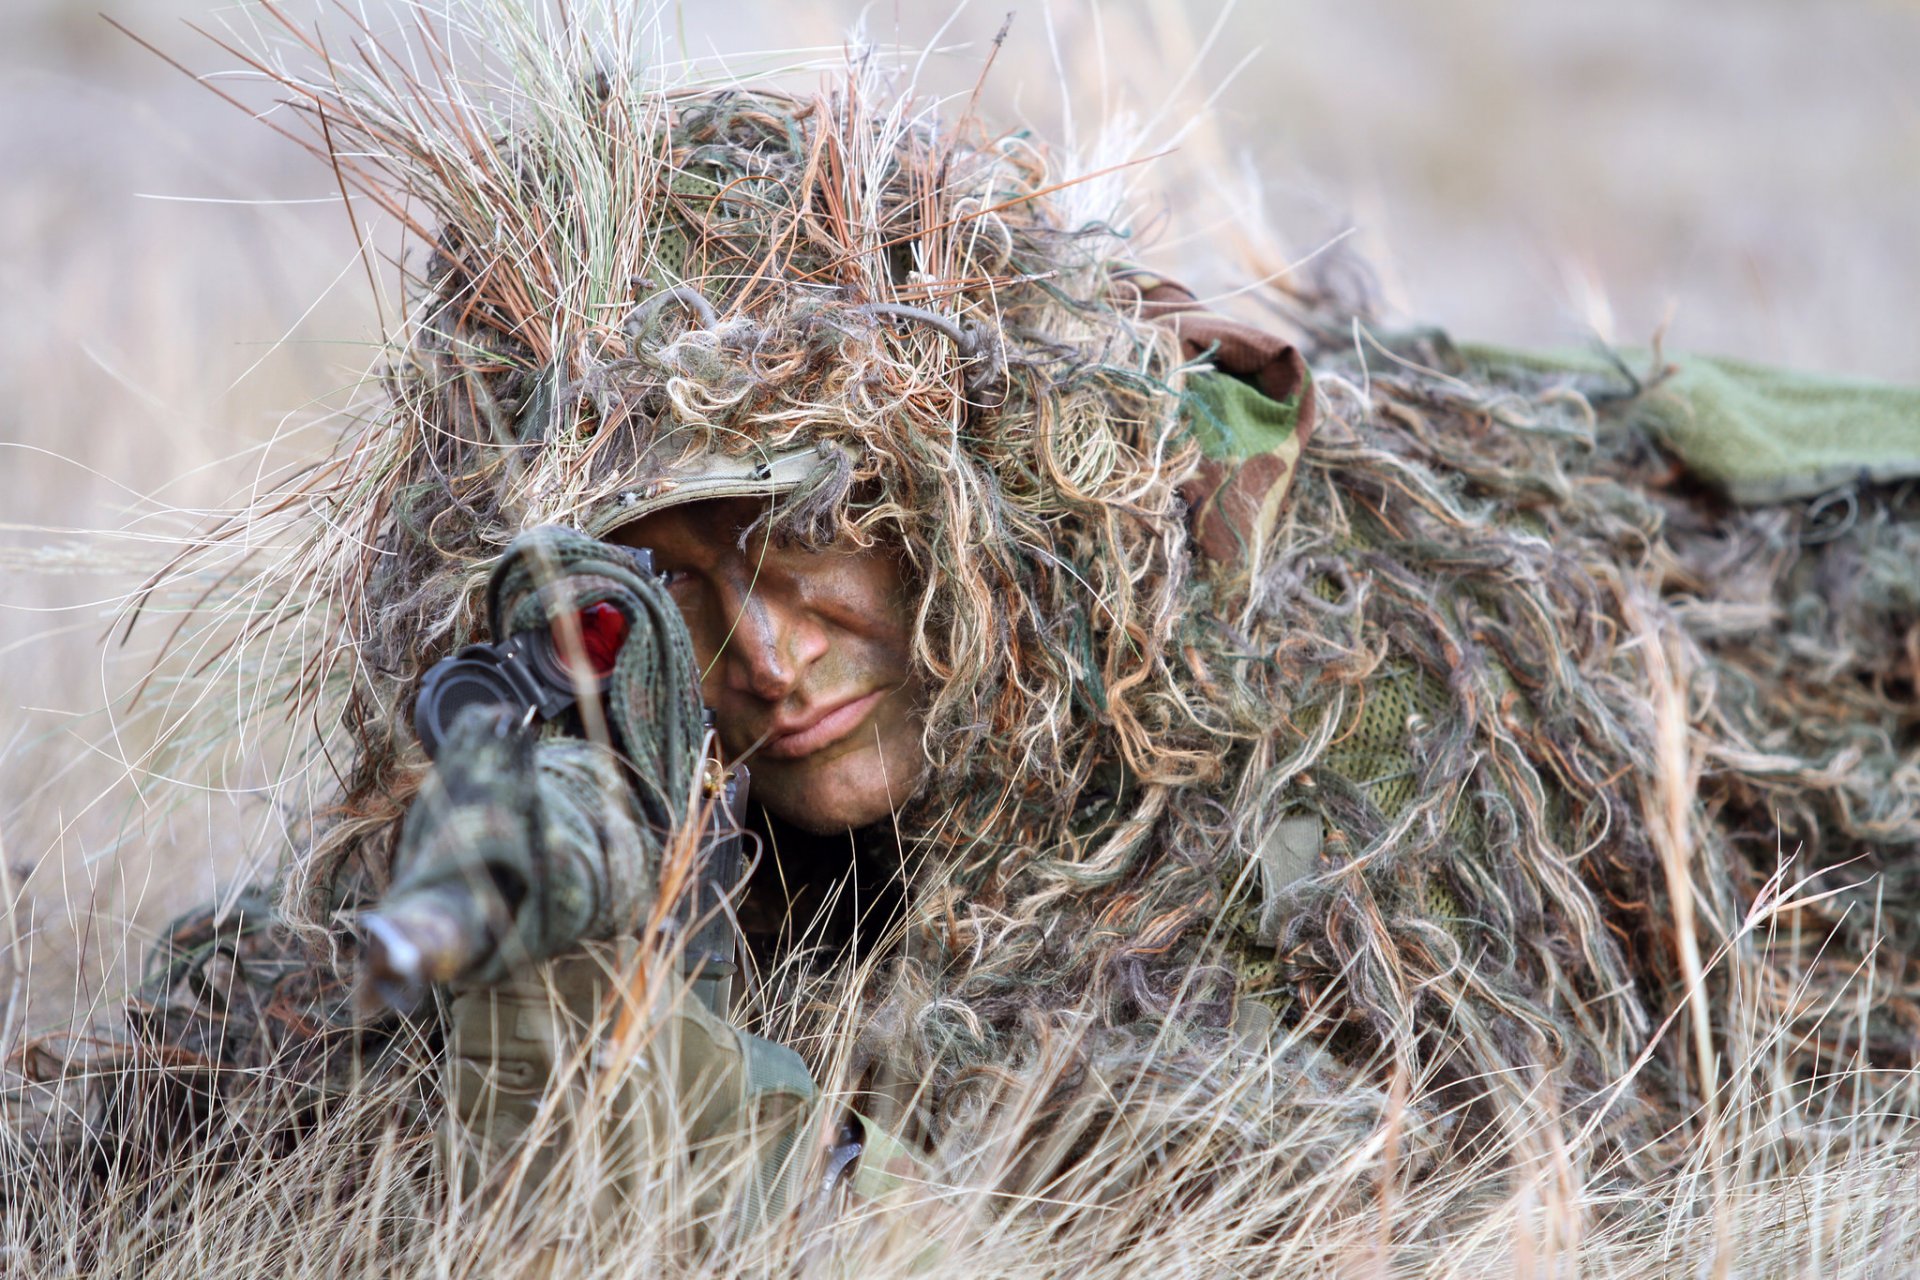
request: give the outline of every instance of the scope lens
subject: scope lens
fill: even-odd
[[[526,700],[502,670],[498,658],[489,650],[476,646],[455,657],[443,660],[428,673],[414,708],[415,731],[430,758],[437,755],[438,748],[464,710],[474,706],[507,708],[518,713],[526,707]]]

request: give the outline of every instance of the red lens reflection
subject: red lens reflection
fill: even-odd
[[[576,616],[583,650],[592,674],[598,678],[604,678],[612,672],[620,650],[629,633],[629,622],[623,613],[613,604],[604,601],[584,607]],[[554,637],[557,652],[565,653],[567,646],[556,627]]]

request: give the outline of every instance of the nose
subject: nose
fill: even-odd
[[[727,687],[770,703],[782,701],[799,687],[808,669],[828,648],[824,629],[801,604],[772,588],[764,579],[751,587],[743,583],[733,592],[732,630],[722,643],[719,658]]]

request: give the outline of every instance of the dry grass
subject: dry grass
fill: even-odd
[[[1410,1118],[1425,1111],[1422,1083],[1410,1080],[1369,1140],[1351,1147],[1344,1117],[1299,1115],[1275,1135],[1272,1157],[1221,1165],[1204,1134],[1209,1118],[1224,1122],[1241,1095],[1286,1089],[1300,1067],[1292,1043],[1265,1059],[1222,1064],[1232,1081],[1216,1105],[1189,1116],[1195,1136],[1142,1171],[1131,1152],[1109,1166],[1086,1164],[1015,1196],[1003,1192],[1028,1154],[1011,1122],[974,1131],[890,1196],[860,1204],[837,1195],[756,1228],[736,1230],[696,1208],[697,1188],[674,1158],[645,1160],[619,1212],[595,1214],[590,1204],[609,1176],[608,1153],[592,1143],[574,1148],[555,1181],[519,1203],[446,1195],[417,1080],[427,1052],[322,1117],[295,1122],[294,1096],[265,1072],[238,1087],[254,1107],[218,1109],[189,1135],[177,1128],[190,1108],[164,1084],[196,1078],[159,1069],[114,1076],[123,1144],[63,1151],[36,1142],[32,1127],[0,1130],[0,1253],[17,1276],[716,1275],[1135,1276],[1139,1275],[1492,1276],[1867,1276],[1907,1274],[1920,1258],[1912,1082],[1894,1089],[1843,1059],[1809,1092],[1774,1069],[1789,1048],[1756,1011],[1765,1001],[1732,981],[1723,1077],[1744,1082],[1709,1100],[1669,1168],[1635,1179],[1593,1163],[1593,1133],[1546,1107],[1497,1147],[1424,1173],[1409,1172]],[[837,991],[792,991],[774,1018],[801,1043],[834,1027]],[[555,1108],[610,1106],[611,1081],[588,1067],[557,1086]],[[1791,905],[1774,899],[1747,921],[1758,929]],[[1838,1008],[1825,1029],[1844,1041],[1854,1013]],[[1025,1101],[1016,1086],[1004,1098],[1007,1117],[1018,1117]],[[193,1139],[164,1155],[157,1135]]]
[[[1725,991],[1721,1037],[1696,1036],[1703,1009],[1678,1008],[1662,1033],[1691,1038],[1700,1078],[1721,1081],[1665,1168],[1631,1181],[1595,1157],[1595,1136],[1545,1102],[1496,1149],[1433,1174],[1409,1173],[1410,1117],[1446,1108],[1409,1079],[1368,1143],[1336,1145],[1348,1125],[1302,1117],[1274,1143],[1298,1159],[1212,1169],[1204,1144],[1163,1164],[1120,1201],[1092,1168],[1012,1202],[998,1191],[1021,1156],[1011,1132],[983,1131],[895,1203],[810,1209],[737,1239],[707,1242],[672,1160],[651,1165],[626,1215],[590,1230],[582,1203],[598,1154],[579,1152],[580,1181],[561,1187],[532,1225],[488,1204],[448,1202],[433,1174],[433,1147],[404,1082],[387,1082],[299,1134],[279,1122],[205,1134],[185,1159],[147,1162],[147,1148],[50,1154],[25,1130],[0,1130],[0,1254],[8,1274],[50,1275],[560,1274],[1301,1275],[1875,1275],[1908,1273],[1918,1262],[1913,1081],[1866,1071],[1845,1046],[1861,1043],[1875,994],[1865,979],[1826,1015],[1823,1040],[1838,1047],[1813,1090],[1789,1078],[1779,992],[1749,989],[1720,953],[1697,956],[1696,991]],[[360,286],[352,240],[332,209],[309,221],[303,205],[243,214],[152,204],[122,223],[85,221],[132,186],[164,186],[179,172],[150,161],[152,177],[50,201],[44,189],[6,203],[5,239],[47,247],[33,290],[9,318],[10,496],[15,614],[2,651],[15,702],[50,710],[9,710],[4,835],[11,917],[7,1042],[65,1007],[97,1014],[160,918],[273,858],[329,780],[317,759],[290,771],[249,743],[190,776],[162,771],[153,724],[86,711],[137,678],[148,655],[138,648],[96,664],[91,647],[161,549],[192,539],[208,511],[244,501],[259,475],[314,449],[298,432],[329,430],[323,413],[280,415],[354,383],[369,349],[312,341],[368,331],[364,313],[329,290]],[[227,121],[185,85],[158,114],[132,93],[70,100],[128,155],[176,142],[206,167],[197,188],[307,199],[328,191],[285,156],[234,164],[203,140]],[[833,1033],[840,991],[792,991],[769,1020],[801,1041]],[[1237,1065],[1214,1115],[1225,1118],[1248,1090],[1283,1089],[1299,1065],[1291,1045],[1266,1062]],[[179,1099],[145,1088],[122,1123],[134,1134],[165,1130]],[[1790,884],[1743,922],[1758,939],[1796,919]],[[1683,733],[1661,765],[1671,807],[1692,795]],[[1678,901],[1688,901],[1683,821],[1665,851]],[[271,1076],[251,1082],[273,1115]],[[285,332],[303,341],[262,349]]]

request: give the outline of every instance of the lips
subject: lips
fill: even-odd
[[[793,760],[810,755],[844,738],[858,727],[887,691],[882,688],[828,708],[812,717],[773,725],[773,732],[757,753],[770,759]]]

